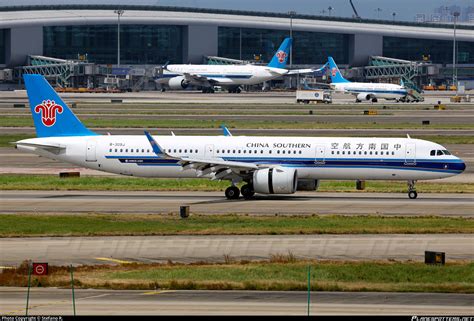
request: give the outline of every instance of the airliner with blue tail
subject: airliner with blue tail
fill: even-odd
[[[330,70],[331,83],[330,85],[333,90],[353,94],[356,98],[356,102],[367,101],[377,102],[378,99],[397,100],[397,101],[404,97],[406,97],[408,93],[405,87],[401,85],[382,83],[369,83],[351,82],[344,78],[334,60],[332,57],[328,57],[328,62]]]
[[[242,65],[208,65],[186,64],[168,64],[162,67],[162,70],[154,81],[173,90],[185,89],[190,85],[202,87],[204,92],[210,93],[214,91],[214,86],[220,86],[228,89],[229,92],[238,93],[241,85],[255,85],[286,75],[301,73],[312,73],[312,69],[291,70],[285,69],[287,64],[290,49],[292,42],[292,38],[285,38],[269,63],[265,66],[259,66],[250,64]]]
[[[224,195],[229,199],[236,199],[241,195],[246,199],[252,198],[254,194],[292,194],[299,190],[316,190],[320,180],[401,180],[408,182],[409,198],[416,198],[415,181],[445,178],[462,173],[466,168],[464,161],[453,155],[439,144],[424,140],[409,138],[310,137],[235,136],[225,126],[223,136],[198,136],[152,135],[146,131],[141,135],[100,135],[86,128],[41,75],[23,75],[36,131],[37,138],[26,139],[15,142],[17,149],[41,156],[96,170],[130,176],[157,178],[198,178],[230,181]]]

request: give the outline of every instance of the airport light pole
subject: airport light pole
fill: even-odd
[[[457,88],[456,81],[457,83],[456,64],[456,21],[460,14],[459,12],[455,12],[453,13],[454,23],[454,28],[453,47],[453,76],[452,83],[453,81],[453,86],[456,85],[456,90],[457,92]]]
[[[296,15],[296,12],[294,11],[289,11],[288,13],[290,17],[290,38],[293,40],[292,20],[294,15]],[[291,45],[290,48],[290,70],[292,66],[292,49],[293,45]]]
[[[116,13],[118,16],[118,24],[117,35],[118,39],[117,52],[117,65],[119,68],[120,64],[120,17],[123,15],[124,11],[125,10],[115,10],[114,13]]]

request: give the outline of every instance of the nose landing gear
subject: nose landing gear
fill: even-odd
[[[412,181],[414,180],[406,182],[408,183],[408,197],[411,199],[415,199],[417,198],[417,194],[415,186],[416,181]]]

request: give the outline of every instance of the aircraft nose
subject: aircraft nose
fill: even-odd
[[[466,168],[466,165],[464,161],[461,160],[461,164],[460,169],[462,173]]]

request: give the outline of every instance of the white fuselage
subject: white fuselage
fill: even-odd
[[[403,87],[399,85],[394,84],[378,83],[370,83],[348,82],[342,82],[340,83],[331,83],[331,85],[334,89],[334,90],[352,94],[357,96],[360,95],[359,99],[365,96],[364,100],[368,100],[372,98],[393,99],[398,99],[407,95],[407,90]]]
[[[168,65],[161,75],[156,80],[160,83],[166,83],[171,79],[177,77],[185,77],[191,84],[198,85],[202,85],[208,82],[213,85],[233,86],[246,85],[253,85],[274,79],[288,73],[288,69],[274,68],[265,66],[243,65],[188,65],[182,64],[180,65]]]
[[[443,178],[461,173],[465,168],[463,161],[452,155],[430,156],[431,150],[445,150],[442,146],[428,141],[404,138],[344,138],[272,137],[222,136],[155,136],[156,141],[172,156],[176,156],[211,160],[214,159],[252,163],[263,166],[296,168],[298,178],[349,180],[355,179],[380,180],[415,180]],[[149,142],[145,136],[121,136],[110,135],[104,136],[57,137],[27,139],[16,143],[19,149],[50,158],[101,171],[126,175],[145,177],[188,178],[197,177],[197,172],[192,169],[183,170],[176,160],[162,158],[153,153]],[[52,144],[62,146],[61,151],[54,153],[28,144]]]

